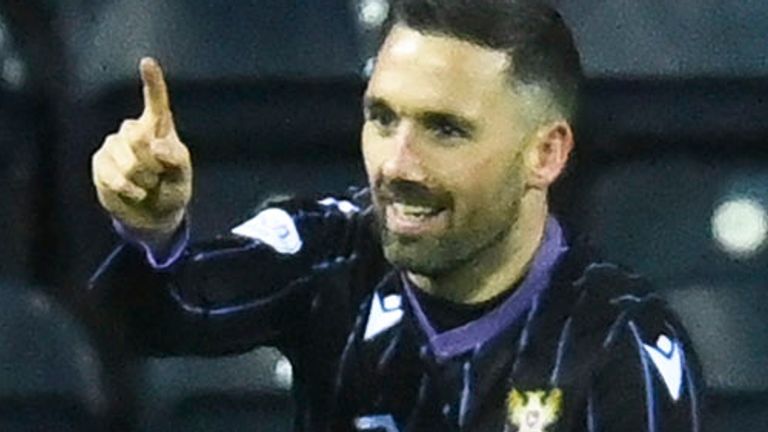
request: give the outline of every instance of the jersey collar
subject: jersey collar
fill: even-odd
[[[515,293],[497,307],[481,317],[464,325],[439,333],[429,321],[414,292],[415,288],[403,272],[401,276],[405,293],[419,326],[428,338],[429,345],[437,360],[441,362],[479,347],[524,317],[525,313],[535,297],[539,295],[549,286],[553,269],[561,257],[568,248],[560,225],[554,217],[550,217],[547,222],[542,243],[532,261],[530,269]]]

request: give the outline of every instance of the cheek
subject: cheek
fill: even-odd
[[[377,175],[383,159],[381,152],[382,147],[378,141],[370,127],[367,124],[363,129],[361,137],[361,149],[365,168],[369,179],[373,179]]]
[[[481,195],[493,189],[499,175],[500,168],[497,160],[488,157],[482,158],[476,153],[470,153],[458,158],[460,162],[454,165],[453,169],[446,173],[446,178],[450,179],[457,189],[461,190],[465,193],[471,195]]]
[[[493,214],[494,213],[505,212],[519,200],[522,188],[520,165],[509,161],[500,164],[498,159],[487,159],[466,169],[461,175],[455,176],[454,186],[461,197],[458,201],[467,213]]]

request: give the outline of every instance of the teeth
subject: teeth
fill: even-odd
[[[436,213],[435,209],[431,207],[404,204],[402,203],[393,203],[392,205],[395,210],[399,213],[406,216],[417,217],[425,217]]]

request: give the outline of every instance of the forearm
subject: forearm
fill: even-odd
[[[258,344],[279,344],[294,340],[290,335],[310,318],[308,303],[316,290],[312,285],[315,273],[324,271],[328,264],[369,247],[368,228],[351,213],[342,211],[335,202],[324,204],[311,201],[290,201],[283,203],[274,203],[227,234],[205,243],[187,245],[187,228],[184,224],[161,253],[123,232],[125,243],[105,261],[92,280],[90,296],[95,309],[108,314],[106,318],[124,326],[132,344],[142,351],[165,354],[211,354],[244,350]]]
[[[93,309],[107,321],[121,328],[121,333],[127,336],[127,344],[136,351],[158,355],[181,354],[213,354],[246,350],[256,345],[276,343],[282,332],[290,325],[283,318],[287,316],[296,317],[301,315],[285,313],[286,302],[280,300],[293,297],[292,308],[300,309],[302,285],[292,281],[300,272],[299,263],[276,265],[271,261],[269,251],[257,247],[244,245],[227,248],[219,241],[215,247],[185,247],[177,259],[164,266],[155,266],[147,260],[145,250],[128,243],[121,245],[105,262],[91,281],[89,296]]]

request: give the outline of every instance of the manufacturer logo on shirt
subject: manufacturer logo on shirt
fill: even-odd
[[[550,431],[549,427],[555,425],[559,419],[562,408],[562,391],[556,388],[549,391],[541,390],[521,392],[515,389],[510,392],[507,399],[507,424],[504,432],[546,432]]]
[[[399,323],[403,315],[403,311],[401,307],[402,300],[400,295],[394,294],[388,296],[382,299],[378,293],[374,293],[372,300],[368,321],[363,339],[367,341],[372,339],[384,331],[394,326]]]
[[[674,342],[668,337],[662,334],[658,338],[655,346],[653,345],[643,344],[643,348],[655,366],[667,388],[672,399],[676,401],[680,398],[682,387],[683,363],[680,346],[676,341]]]

